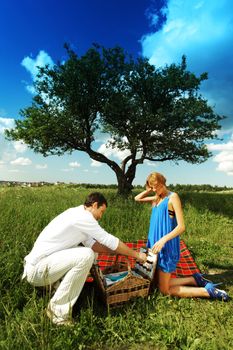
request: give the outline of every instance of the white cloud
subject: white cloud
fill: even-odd
[[[222,40],[226,38],[230,39],[231,33],[233,31],[232,22],[232,4],[228,2],[215,0],[203,2],[200,2],[198,7],[196,0],[168,0],[167,21],[160,31],[144,35],[142,39],[143,54],[150,58],[151,62],[157,65],[162,65],[180,61],[182,54],[188,54],[188,57],[193,61],[198,57],[204,58],[205,63],[219,58],[211,57],[207,47],[221,55],[222,53],[218,52],[219,47],[215,47],[217,43],[221,45]],[[199,66],[204,64],[200,60],[195,63]]]
[[[28,149],[26,144],[22,141],[10,141],[5,138],[4,132],[5,130],[13,128],[15,126],[14,121],[14,119],[10,118],[2,118],[1,116],[0,121],[0,151],[1,169],[12,172],[10,169],[9,164],[16,166],[18,165],[23,166],[29,165],[32,163],[30,159],[26,157],[19,157],[18,159],[18,154],[20,154],[25,153]]]
[[[0,134],[4,134],[4,131],[7,129],[9,129],[14,127],[14,119],[10,118],[6,118],[0,117]]]
[[[233,153],[233,141],[228,141],[230,142],[219,144],[208,144],[207,146],[210,151],[232,151]]]
[[[61,170],[61,171],[66,172],[71,172],[75,169],[71,168],[64,168],[62,169]]]
[[[109,137],[110,138],[105,138],[105,142],[101,144],[97,151],[98,152],[104,155],[108,158],[112,160],[119,161],[121,162],[122,161],[131,154],[129,150],[125,149],[126,150],[120,150],[119,148],[110,146],[110,144],[113,140],[113,139]],[[90,167],[101,167],[104,163],[96,161],[97,160],[92,160],[90,165],[92,166]],[[141,152],[137,152],[137,157],[139,157],[141,156]],[[127,138],[123,138],[123,141],[127,142]]]
[[[1,116],[0,121],[0,159],[6,162],[7,162],[15,158],[17,154],[17,148],[22,150],[22,147],[19,146],[20,142],[19,142],[13,143],[15,142],[6,140],[4,133],[5,131],[6,130],[14,127],[14,119],[10,118],[2,118]]]
[[[54,65],[53,61],[49,55],[43,50],[41,50],[34,60],[33,58],[32,58],[28,56],[23,59],[21,63],[21,64],[31,75],[33,82],[36,78],[38,73],[38,67],[43,67],[46,65],[52,66]]]
[[[10,162],[12,165],[16,165],[25,166],[29,165],[33,162],[28,158],[26,158],[20,157]]]
[[[29,93],[33,95],[36,94],[36,91],[34,86],[32,85],[30,85],[26,84],[26,89]]]
[[[69,165],[71,168],[77,168],[81,166],[81,164],[76,161],[74,162],[70,162]]]
[[[217,113],[231,117],[222,122],[225,127],[232,127],[233,121],[232,87],[233,73],[233,62],[232,58],[233,44],[233,2],[225,0],[198,1],[196,0],[168,0],[165,10],[167,19],[162,28],[158,31],[146,34],[141,39],[143,55],[149,58],[151,63],[157,66],[174,63],[180,63],[183,53],[187,56],[188,69],[197,74],[204,72],[208,72],[209,79],[201,85],[201,91],[215,109]],[[155,16],[155,22],[157,19],[157,14],[150,13],[150,17]]]
[[[231,161],[224,161],[220,162],[217,168],[218,171],[221,171],[225,173],[230,176],[233,176],[233,160]]]
[[[222,151],[224,152],[221,152],[217,155],[214,157],[214,161],[219,162],[233,162],[233,152],[229,153],[231,152]]]
[[[216,134],[219,138],[223,138],[230,135],[230,137],[233,133],[233,126],[232,128],[228,127],[227,129],[223,128],[217,131]]]
[[[159,167],[158,162],[152,162],[147,160],[143,163],[147,165],[147,166],[154,167],[158,167],[158,165]]]
[[[36,167],[36,169],[43,170],[43,169],[47,169],[48,168],[47,164],[38,164],[34,167]]]
[[[27,145],[22,141],[15,141],[14,143],[13,141],[13,146],[15,149],[17,153],[23,153],[27,151]]]
[[[91,165],[91,167],[99,167],[103,165],[104,164],[95,160],[92,160]]]
[[[34,58],[28,56],[23,59],[21,63],[21,64],[31,75],[32,80],[35,81],[39,72],[38,66],[39,67],[43,67],[47,65],[51,67],[52,65],[53,67],[54,63],[51,57],[43,50],[41,50],[36,57],[36,58],[32,59]],[[35,92],[34,86],[29,84],[26,84],[26,89],[32,94],[36,93]]]
[[[233,174],[233,133],[230,141],[224,143],[218,144],[211,144],[207,145],[207,146],[209,150],[214,152],[221,151],[215,155],[213,159],[214,162],[218,163],[217,170],[225,173],[228,175],[232,176]]]
[[[109,139],[105,142],[107,143],[102,144],[97,151],[100,153],[104,154],[105,156],[109,158],[113,157],[116,158],[121,161],[127,157],[131,153],[127,150],[121,150],[118,148],[117,147],[113,148],[111,146],[107,146],[109,141],[110,143],[112,140],[113,139]]]

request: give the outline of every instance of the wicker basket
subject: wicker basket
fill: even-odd
[[[113,307],[120,306],[124,304],[133,298],[140,297],[147,297],[149,292],[150,284],[150,280],[138,275],[135,275],[134,271],[132,271],[129,263],[119,262],[114,265],[108,267],[102,271],[97,264],[93,265],[91,272],[93,276],[97,286],[97,288],[102,299],[107,306]],[[126,276],[121,279],[113,284],[108,286],[106,283],[106,275],[116,273],[123,272],[125,270]]]

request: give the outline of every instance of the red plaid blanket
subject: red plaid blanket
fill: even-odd
[[[180,260],[177,265],[176,270],[172,275],[172,278],[189,276],[197,272],[200,272],[191,254],[183,240],[180,240]],[[106,267],[115,264],[117,255],[99,254],[97,261],[99,266],[102,270]],[[138,250],[142,247],[146,247],[146,240],[140,240],[133,242],[126,242],[125,244],[134,250]],[[130,257],[126,257],[118,254],[118,262],[125,262],[129,261],[133,268],[135,264],[135,259]],[[93,278],[88,276],[87,282],[92,282]]]

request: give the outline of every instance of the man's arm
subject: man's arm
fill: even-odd
[[[116,249],[117,250],[112,250],[107,247],[103,245],[96,241],[92,247],[93,251],[98,253],[117,254],[125,255],[126,256],[130,256],[143,263],[146,262],[147,258],[146,254],[144,253],[138,252],[128,247],[126,244],[119,240],[119,243]]]
[[[92,248],[93,251],[97,253],[115,254],[116,254],[116,251],[111,250],[111,249],[104,245],[96,241],[93,245]]]
[[[147,258],[147,255],[144,253],[138,252],[128,247],[126,244],[119,240],[119,243],[117,249],[115,251],[116,253],[128,256],[130,256],[143,263],[146,262]]]

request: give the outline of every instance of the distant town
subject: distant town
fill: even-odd
[[[0,180],[0,186],[6,186],[10,187],[13,186],[30,187],[39,187],[44,186],[65,184],[64,182],[51,182],[53,183],[42,181],[36,182],[32,182],[10,181],[4,181]]]
[[[90,188],[97,188],[101,189],[108,188],[116,189],[118,188],[117,184],[100,184],[80,183],[68,182],[70,183],[62,182],[58,181],[54,182],[38,181],[40,182],[14,181],[8,181],[0,180],[0,187],[32,187],[55,186],[60,186]],[[206,184],[168,184],[169,189],[173,191],[179,192],[183,191],[204,192],[228,192],[233,193],[233,187],[221,186]],[[132,188],[137,189],[145,188],[144,185],[136,185]]]
[[[56,186],[60,185],[69,186],[79,187],[92,188],[117,188],[117,184],[107,184],[109,185],[103,184],[96,184],[84,183],[80,183],[68,182],[70,183],[58,181],[54,182],[38,181],[39,182],[33,181],[10,181],[0,180],[0,187],[18,187],[16,186],[23,187],[33,187],[52,186]]]

